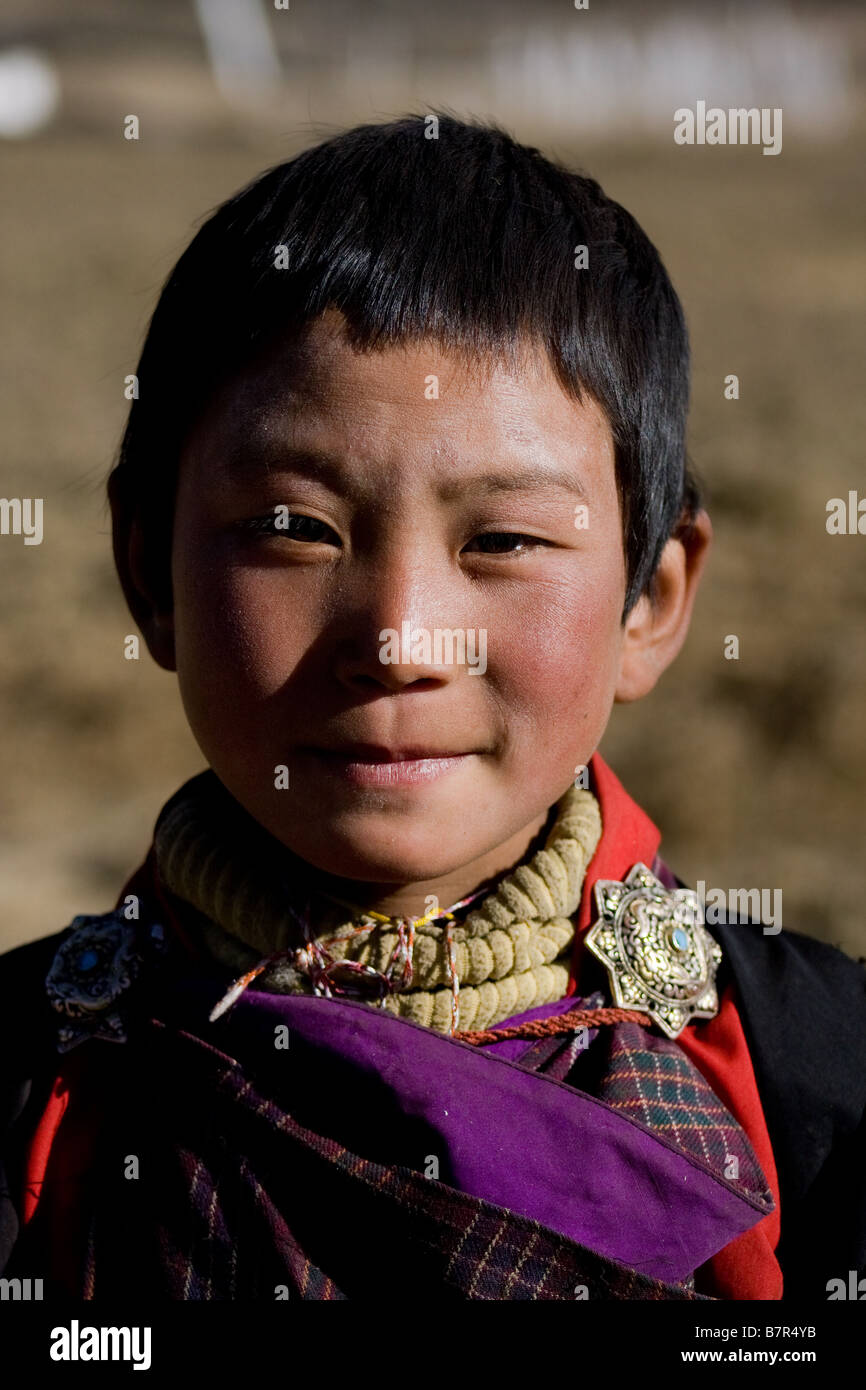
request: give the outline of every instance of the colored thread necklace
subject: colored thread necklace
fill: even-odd
[[[451,1034],[458,1028],[460,983],[457,970],[453,933],[455,914],[488,893],[489,889],[480,889],[446,909],[433,908],[419,917],[403,916],[393,917],[370,910],[361,910],[355,905],[323,892],[321,896],[363,918],[369,918],[342,935],[331,939],[331,945],[339,945],[362,933],[369,933],[378,924],[396,929],[398,941],[383,972],[353,959],[337,957],[313,936],[310,924],[310,896],[302,918],[287,901],[288,912],[302,932],[305,945],[271,953],[262,958],[249,970],[234,980],[208,1017],[213,1023],[231,1008],[255,979],[277,961],[287,961],[310,980],[313,995],[320,997],[354,997],[353,981],[362,979],[377,986],[380,1006],[387,994],[408,989],[412,982],[415,935],[417,927],[445,919],[445,938],[451,994]]]

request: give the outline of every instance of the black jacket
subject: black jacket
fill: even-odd
[[[777,1253],[784,1275],[784,1299],[827,1300],[827,1281],[866,1273],[866,970],[841,951],[793,931],[766,936],[761,925],[733,920],[709,928],[725,952],[718,983],[732,976],[780,1180],[781,1238]]]
[[[784,1276],[784,1300],[826,1301],[828,1280],[866,1275],[866,970],[841,951],[794,932],[765,933],[760,925],[732,920],[709,927],[725,952],[718,978],[719,992],[733,978],[778,1172],[781,1204],[781,1240],[777,1253]],[[20,1226],[14,1196],[19,1192],[23,1158],[32,1129],[46,1101],[54,1075],[56,1020],[45,995],[44,982],[63,932],[0,955],[0,1257],[0,1275],[6,1266]]]

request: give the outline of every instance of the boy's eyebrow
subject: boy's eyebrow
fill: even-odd
[[[282,472],[295,472],[301,474],[310,474],[327,484],[337,485],[346,476],[336,456],[312,449],[267,442],[255,441],[239,443],[228,453],[221,456],[218,465],[229,479],[239,476],[254,480],[260,476],[276,475]]]
[[[338,490],[346,480],[346,467],[337,456],[310,448],[281,445],[277,448],[256,445],[238,447],[221,460],[228,478],[239,474],[252,477],[290,472],[308,475]],[[447,501],[466,493],[513,492],[552,487],[567,491],[581,498],[587,497],[586,489],[576,471],[551,463],[536,463],[508,472],[492,471],[479,475],[444,481],[437,490],[440,497]]]
[[[440,489],[440,495],[446,500],[465,492],[526,491],[543,487],[566,490],[582,498],[586,496],[586,491],[577,473],[554,465],[547,466],[536,464],[518,471],[503,473],[492,472],[459,481],[445,483]]]

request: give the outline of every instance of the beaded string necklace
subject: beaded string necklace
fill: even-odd
[[[454,915],[490,891],[482,888],[446,909],[432,909],[418,917],[405,916],[393,917],[370,910],[361,910],[355,905],[323,892],[319,895],[351,911],[353,916],[371,919],[332,939],[332,944],[340,944],[372,929],[376,923],[396,927],[398,941],[384,972],[348,958],[337,958],[313,936],[310,924],[310,895],[302,918],[286,900],[287,911],[303,933],[305,945],[274,952],[260,959],[251,969],[235,979],[208,1017],[213,1023],[232,1007],[250,984],[274,962],[284,960],[310,979],[313,994],[319,997],[351,996],[353,991],[338,979],[339,974],[361,977],[378,985],[380,1006],[387,994],[407,989],[412,981],[415,934],[417,928],[443,919],[447,922],[445,933],[451,995],[451,1034],[456,1033],[459,1020],[459,982],[453,936]]]

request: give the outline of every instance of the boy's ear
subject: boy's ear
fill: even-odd
[[[707,511],[700,510],[689,527],[675,533],[665,546],[654,578],[652,597],[644,593],[626,617],[623,629],[619,676],[615,692],[615,701],[625,703],[641,698],[652,689],[663,672],[679,653],[688,632],[694,600],[712,539],[712,526]]]
[[[113,473],[109,478],[108,493],[112,511],[114,560],[122,588],[131,614],[142,633],[152,656],[159,666],[170,671],[176,671],[174,635],[173,604],[170,580],[170,556],[165,549],[156,553],[146,543],[146,535],[137,511],[127,500],[117,474]]]

